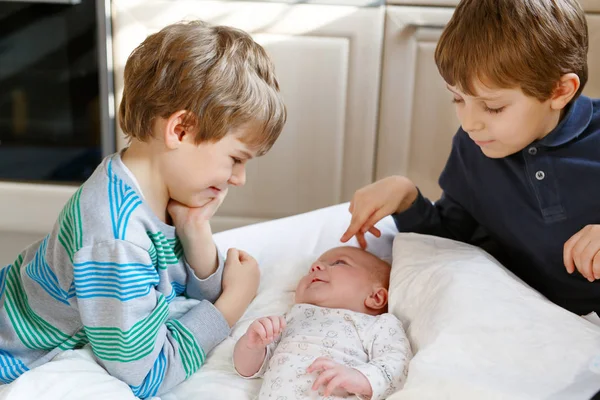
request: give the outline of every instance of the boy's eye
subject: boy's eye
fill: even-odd
[[[485,111],[492,114],[497,114],[503,111],[505,107],[494,108],[490,108],[486,106],[485,107]]]
[[[231,157],[234,163],[237,164],[241,163],[243,161],[240,159],[235,157]]]
[[[452,101],[452,103],[458,104],[456,103],[462,103],[463,101],[462,99],[458,98],[453,98]]]

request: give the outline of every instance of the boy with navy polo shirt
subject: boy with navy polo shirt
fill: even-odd
[[[587,58],[588,34],[584,12],[576,0],[462,0],[439,41],[435,55],[438,68],[452,94],[461,126],[454,138],[450,157],[440,178],[442,197],[434,204],[423,197],[415,185],[407,177],[395,176],[386,178],[357,191],[350,206],[352,221],[341,241],[346,241],[355,235],[363,246],[365,232],[380,235],[374,224],[391,213],[399,230],[435,235],[475,244],[482,232],[495,249],[493,253],[514,273],[553,302],[577,314],[600,312],[600,168],[600,101],[580,95],[588,78]]]

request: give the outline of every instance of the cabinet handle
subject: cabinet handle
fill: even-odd
[[[423,16],[409,13],[405,14],[399,13],[389,13],[388,16],[389,20],[398,28],[403,29],[410,27],[417,29],[423,28],[428,29],[443,30],[452,14],[432,15]]]
[[[407,25],[419,29],[445,30],[445,25],[441,24],[437,24],[419,23],[412,23]]]
[[[80,0],[3,0],[6,1],[11,2],[32,3],[40,3],[59,4],[63,4],[67,5],[69,4],[73,5],[78,4],[82,1]]]

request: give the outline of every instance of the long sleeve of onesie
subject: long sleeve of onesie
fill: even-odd
[[[367,350],[369,362],[353,367],[366,376],[372,386],[373,394],[370,400],[377,400],[384,399],[404,386],[407,375],[409,362],[412,357],[410,345],[400,321],[391,314],[382,314],[365,335],[363,341],[363,346]]]

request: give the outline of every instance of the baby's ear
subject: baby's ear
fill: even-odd
[[[376,310],[380,310],[384,309],[387,305],[388,299],[388,290],[380,286],[374,289],[365,301],[365,306],[369,309]]]

